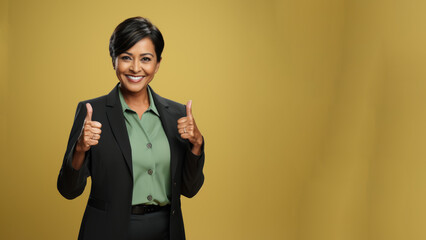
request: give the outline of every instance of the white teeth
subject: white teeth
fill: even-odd
[[[143,77],[141,76],[135,77],[128,75],[127,76],[127,77],[133,80],[139,80]]]

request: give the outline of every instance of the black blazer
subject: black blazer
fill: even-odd
[[[72,199],[82,194],[86,185],[86,178],[91,175],[92,183],[90,195],[82,221],[78,239],[127,240],[128,225],[131,212],[133,184],[131,148],[118,93],[119,89],[118,85],[107,95],[91,100],[80,102],[78,105],[67,148],[58,178],[57,187],[62,196],[68,199]],[[190,142],[181,138],[177,128],[177,120],[186,115],[186,106],[161,97],[152,91],[153,98],[170,145],[171,157],[171,189],[172,193],[170,219],[170,240],[181,240],[185,239],[180,197],[182,195],[191,198],[199,191],[204,181],[203,169],[204,161],[204,149],[200,157],[192,154]],[[87,152],[84,163],[81,169],[77,171],[71,165],[74,148],[82,129],[87,110],[85,105],[88,101],[93,107],[92,120],[100,122],[102,126],[101,140]]]

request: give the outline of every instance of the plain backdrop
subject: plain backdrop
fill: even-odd
[[[411,0],[206,0],[157,1],[129,0],[116,1],[0,0],[0,87],[1,95],[0,235],[0,239],[76,239],[90,188],[90,182],[83,195],[72,201],[64,199],[56,190],[56,182],[78,101],[107,94],[117,83],[108,50],[109,38],[116,25],[128,17],[141,16],[149,18],[163,33],[166,44],[160,69],[151,85],[159,95],[183,103],[192,98],[194,117],[206,140],[205,185],[194,199],[183,198],[183,209],[187,238],[209,240],[262,239],[317,240],[411,240],[426,239],[426,147],[426,111],[424,102],[426,90],[426,2]]]

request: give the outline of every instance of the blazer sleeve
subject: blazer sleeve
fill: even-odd
[[[57,188],[61,195],[68,199],[73,199],[77,197],[82,194],[86,185],[87,178],[90,174],[88,167],[88,162],[90,158],[90,150],[86,152],[84,162],[82,166],[79,170],[75,170],[72,166],[72,160],[74,152],[75,147],[82,130],[86,113],[86,108],[84,103],[80,102],[77,107],[73,125],[70,133],[66,151],[63,160],[62,166],[59,173],[57,184]]]
[[[201,149],[201,154],[198,156],[193,154],[191,150],[192,146],[190,143],[187,150],[183,168],[182,185],[181,191],[182,195],[187,196],[185,197],[191,198],[196,195],[201,188],[204,182],[204,177],[203,170],[205,158],[204,147],[204,137],[203,142]]]

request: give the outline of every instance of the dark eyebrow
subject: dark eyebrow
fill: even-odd
[[[150,55],[153,57],[154,57],[154,55],[150,53],[144,53],[139,56]],[[124,53],[129,55],[132,56],[134,55],[128,52],[124,52]]]

